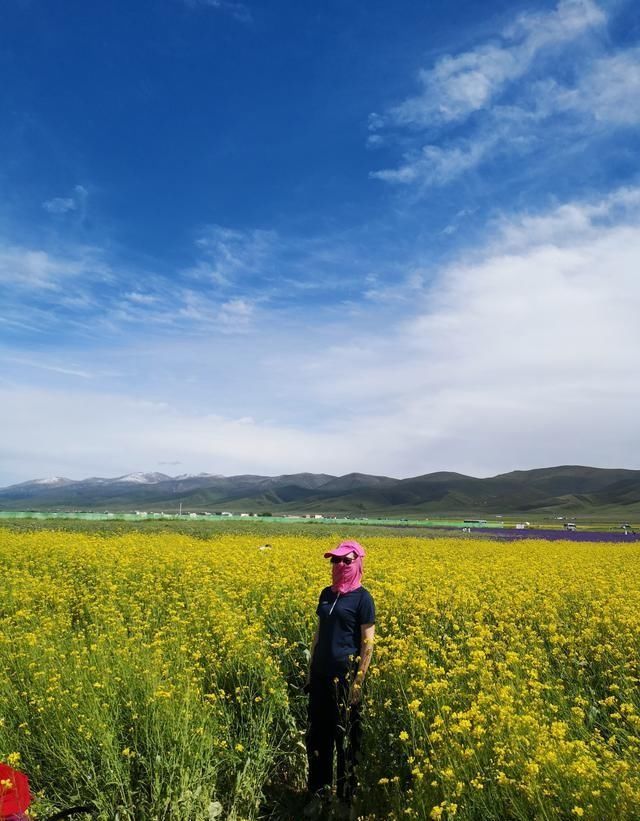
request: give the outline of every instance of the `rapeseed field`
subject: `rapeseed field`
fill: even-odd
[[[31,814],[36,818],[75,803],[96,802],[102,821],[208,821],[215,818],[253,819],[277,813],[281,795],[305,788],[305,698],[302,690],[319,591],[330,581],[324,551],[349,534],[265,536],[272,546],[262,551],[255,536],[225,534],[207,541],[182,535],[95,535],[59,532],[15,533],[0,530],[3,594],[0,604],[0,759],[28,774],[35,796]],[[486,542],[472,537],[430,539],[373,537],[367,540],[364,583],[375,599],[377,614],[374,656],[365,686],[365,734],[358,813],[367,819],[631,819],[640,817],[640,545]]]

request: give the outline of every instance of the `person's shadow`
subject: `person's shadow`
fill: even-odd
[[[300,821],[303,817],[303,811],[308,799],[307,792],[286,784],[281,783],[271,785],[265,792],[265,799],[258,816],[261,821]],[[329,807],[324,809],[315,817],[314,821],[331,821],[338,818],[342,819],[346,817],[338,812],[335,796]],[[358,815],[357,805],[351,810],[351,818],[366,817]]]
[[[303,818],[303,810],[307,800],[307,792],[283,783],[275,783],[265,789],[265,800],[259,814],[259,819],[273,819],[273,821],[298,821]],[[323,821],[329,816],[322,815]]]

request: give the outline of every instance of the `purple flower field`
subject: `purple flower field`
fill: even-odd
[[[499,528],[482,528],[474,531],[474,535],[484,537],[488,535],[493,538],[512,541],[522,539],[538,539],[583,542],[608,542],[619,543],[640,541],[640,533],[626,535],[622,532],[574,531],[569,531],[554,529],[536,529],[522,530]]]

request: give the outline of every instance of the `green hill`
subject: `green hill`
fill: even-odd
[[[182,503],[183,510],[290,513],[361,514],[385,516],[430,515],[593,514],[640,515],[640,471],[576,466],[559,466],[525,471],[516,471],[487,478],[478,478],[450,472],[438,472],[404,479],[353,473],[341,477],[308,473],[270,477],[247,475],[227,477],[208,475],[170,478],[159,474],[140,474],[137,480],[118,479],[58,480],[54,483],[38,480],[0,489],[0,510],[49,510],[176,511]]]

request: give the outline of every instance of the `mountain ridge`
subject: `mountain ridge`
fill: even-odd
[[[340,476],[307,472],[269,476],[246,474],[227,476],[206,473],[171,476],[159,473],[134,473],[112,478],[98,477],[76,480],[58,476],[18,483],[0,489],[0,510],[127,510],[143,508],[152,511],[182,506],[193,511],[279,512],[350,513],[400,516],[475,512],[481,514],[623,511],[640,514],[640,470],[561,465],[553,467],[511,471],[482,479],[454,472],[440,471],[402,479],[354,472]]]

